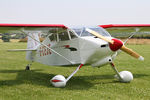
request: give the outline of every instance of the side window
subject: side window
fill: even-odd
[[[62,41],[69,40],[69,38],[67,30],[62,31],[64,32],[58,33],[59,39],[59,41]]]
[[[64,41],[72,39],[77,38],[76,34],[73,32],[69,30],[65,29],[66,30],[62,29],[64,30],[59,30],[55,32],[51,31],[51,35],[49,37],[50,40],[54,42]]]
[[[71,39],[76,38],[78,37],[71,31],[68,31],[70,35]]]
[[[49,36],[49,39],[52,41],[57,41],[57,34],[53,33],[52,33],[53,34]]]

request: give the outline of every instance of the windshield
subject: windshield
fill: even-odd
[[[78,35],[82,37],[83,36],[93,36],[93,35],[85,30],[87,28],[91,29],[91,30],[95,31],[104,36],[106,36],[110,37],[110,35],[107,31],[100,27],[84,27],[80,28],[75,28],[71,29],[74,30]]]

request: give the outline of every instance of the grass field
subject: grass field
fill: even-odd
[[[119,71],[127,70],[132,72],[134,76],[134,80],[130,83],[121,83],[112,77],[115,74],[112,69],[109,65],[107,65],[101,68],[93,68],[90,66],[84,66],[67,84],[66,88],[55,88],[50,84],[49,80],[57,74],[61,74],[66,77],[72,73],[75,67],[60,67],[48,66],[37,63],[33,63],[32,68],[31,66],[32,71],[25,71],[24,69],[28,62],[25,59],[25,52],[7,52],[6,49],[15,49],[26,48],[26,43],[0,43],[0,100],[149,100],[150,98],[150,45],[126,45],[136,51],[145,57],[145,61],[139,61],[123,53],[122,53],[116,58],[115,63]]]

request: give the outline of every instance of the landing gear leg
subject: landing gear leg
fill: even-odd
[[[67,83],[71,77],[76,73],[77,73],[77,72],[83,65],[84,64],[80,64],[77,68],[66,80]]]
[[[119,79],[119,81],[122,81],[122,77],[120,75],[113,62],[110,63],[110,64],[117,75]]]
[[[116,73],[118,75],[115,75],[115,79],[116,78],[121,82],[128,83],[126,82],[131,82],[133,80],[133,76],[131,72],[127,71],[121,71],[120,74],[113,63],[112,61],[110,64]]]

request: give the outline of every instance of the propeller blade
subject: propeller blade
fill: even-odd
[[[137,53],[131,49],[128,48],[123,45],[120,49],[133,57],[143,61],[144,59],[145,58],[141,56]]]
[[[86,32],[87,31],[95,36],[99,38],[112,44],[113,44],[113,41],[105,37],[94,31],[88,28],[86,28]]]
[[[87,31],[97,37],[109,43],[110,43],[110,49],[113,51],[118,51],[116,50],[120,49],[131,56],[140,60],[144,60],[144,58],[137,53],[133,51],[133,50],[126,47],[122,44],[120,40],[116,39],[113,39],[111,40],[107,38],[92,30],[88,28],[86,28],[86,32]]]

